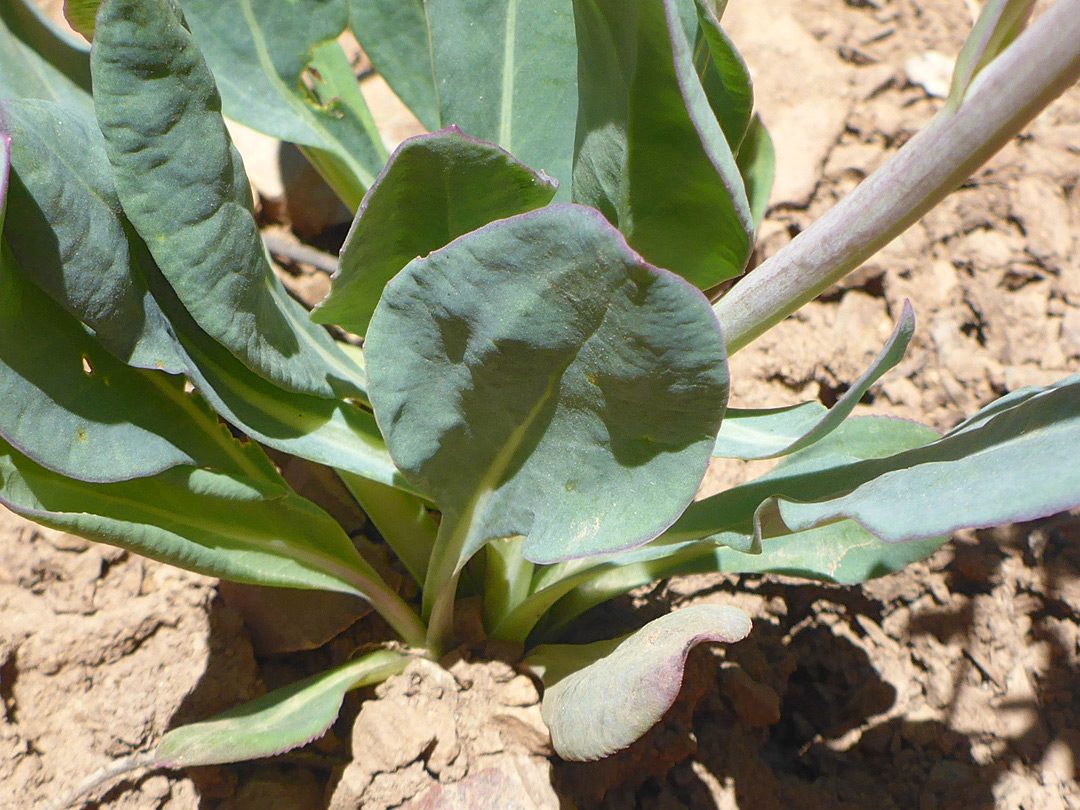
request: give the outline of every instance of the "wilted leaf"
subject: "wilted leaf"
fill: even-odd
[[[547,645],[539,647],[526,659],[546,683],[541,708],[556,752],[566,760],[591,760],[606,756],[631,744],[657,723],[674,702],[680,690],[687,655],[694,646],[707,642],[735,643],[745,637],[752,627],[748,614],[734,607],[698,604],[663,616],[622,640],[612,649],[612,642],[601,642],[584,649],[568,645]]]
[[[556,191],[549,178],[532,172],[499,147],[467,138],[454,127],[432,134],[413,137],[400,146],[366,196],[343,247],[338,270],[333,279],[332,292],[311,315],[316,322],[337,324],[352,332],[363,335],[387,282],[410,261],[447,245],[451,241],[494,220],[520,214],[547,204]]]

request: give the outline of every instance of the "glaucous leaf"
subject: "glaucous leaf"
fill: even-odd
[[[160,372],[131,368],[109,355],[79,323],[23,275],[5,244],[0,249],[0,436],[49,469],[86,481],[118,481],[155,474],[174,466],[185,464],[262,477],[269,465],[242,448],[201,401],[183,391],[183,381]]]
[[[755,227],[760,227],[766,213],[773,185],[775,170],[775,149],[770,134],[756,113],[752,118],[736,158],[737,166],[742,177]]]
[[[687,40],[695,42],[694,63],[710,106],[724,133],[733,154],[739,154],[751,120],[753,105],[753,91],[749,70],[734,44],[722,29],[707,0],[694,0],[693,15],[688,14],[690,3],[682,0],[684,21],[688,16],[696,25],[686,28]]]
[[[387,158],[385,150],[344,53],[334,41],[348,27],[349,0],[180,0],[187,22],[214,75],[221,96],[222,112],[232,119],[277,138],[330,153],[349,176],[326,177],[349,207],[355,207]],[[332,78],[325,65],[344,66],[347,77]],[[321,69],[311,63],[316,54],[322,58]]]
[[[114,170],[116,189],[126,214],[145,241],[158,267],[199,326],[243,361],[250,369],[290,391],[326,397],[349,396],[362,389],[359,373],[320,326],[312,325],[303,309],[290,299],[272,272],[253,217],[250,190],[238,152],[232,147],[220,114],[220,100],[209,71],[173,0],[104,0],[99,15],[91,62],[98,120]]]
[[[555,186],[546,176],[532,172],[499,147],[463,136],[455,126],[432,134],[416,136],[402,143],[365,197],[343,247],[330,294],[311,314],[314,322],[335,324],[363,336],[386,283],[410,261],[447,245],[451,241],[494,220],[520,214],[547,204],[555,193]]]
[[[713,452],[714,456],[726,458],[763,459],[791,454],[818,441],[837,427],[848,416],[865,393],[883,374],[899,363],[913,335],[915,324],[914,313],[909,301],[905,300],[901,315],[890,339],[871,365],[828,410],[815,401],[783,408],[754,410],[729,409],[721,426]]]
[[[574,0],[579,50],[579,103],[573,186],[573,200],[599,209],[649,262],[676,272],[704,290],[741,273],[751,252],[754,221],[733,152],[712,110],[694,64],[694,55],[680,14],[688,0]]]
[[[378,683],[402,671],[411,659],[406,654],[388,650],[377,650],[336,668],[281,688],[229,710],[213,718],[174,729],[164,734],[154,750],[154,762],[157,767],[179,768],[236,762],[281,754],[310,742],[325,733],[338,716],[346,691],[363,686]]]
[[[722,340],[703,296],[676,276],[646,264],[596,211],[576,206],[556,205],[490,224],[409,265],[388,284],[368,332],[366,348],[370,400],[391,454],[406,476],[431,495],[444,514],[427,580],[444,581],[487,540],[524,535],[523,555],[534,562],[546,562],[628,548],[649,541],[673,521],[693,497],[722,415],[728,387]]]
[[[439,102],[435,89],[427,21],[424,0],[350,0],[350,27],[375,69],[404,104],[408,107],[427,130],[433,131],[439,128]]]
[[[612,647],[612,642],[601,642],[582,649],[567,645],[540,646],[526,660],[540,674],[545,686],[541,707],[543,718],[551,733],[554,750],[566,760],[594,760],[625,748],[653,727],[674,703],[681,687],[686,658],[693,647],[706,642],[734,643],[746,637],[752,627],[749,616],[737,607],[697,604],[658,618]]]
[[[176,467],[154,476],[113,483],[84,483],[48,471],[0,440],[0,501],[19,514],[40,524],[134,551],[145,556],[205,574],[254,584],[334,590],[366,597],[387,590],[374,571],[362,560],[341,528],[325,512],[282,485],[188,467]]]
[[[0,0],[0,99],[28,98],[47,100],[92,113],[88,52],[86,48],[77,46],[68,39],[60,36],[45,20],[35,5],[21,0]]]
[[[119,360],[136,367],[179,373],[183,368],[162,312],[150,294],[138,265],[152,260],[126,220],[117,197],[103,139],[93,116],[49,102],[29,101],[0,101],[0,129],[12,137],[13,203],[4,235],[18,266],[67,311],[92,329],[97,340]]]
[[[977,73],[1006,48],[1024,28],[1035,4],[1035,0],[987,0],[957,59],[952,78],[947,105],[954,109],[958,107]]]
[[[1080,399],[1080,375],[1075,375],[1018,400],[1009,408],[993,408],[993,416],[980,420],[979,415],[929,445],[878,460],[846,481],[845,494],[804,504],[799,496],[785,497],[778,503],[781,520],[794,532],[849,517],[883,540],[897,542],[949,533],[960,528],[989,526],[1043,517],[1080,506]]]
[[[559,201],[568,201],[574,149],[574,124],[577,107],[578,66],[573,15],[569,0],[425,0],[431,47],[431,56],[442,126],[457,125],[466,135],[501,146],[523,163],[560,181]]]

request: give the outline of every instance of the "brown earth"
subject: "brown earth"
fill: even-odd
[[[726,650],[695,652],[683,699],[642,744],[606,762],[569,765],[549,759],[532,683],[504,663],[448,662],[449,672],[421,664],[365,695],[349,697],[341,720],[317,743],[272,761],[175,773],[138,774],[100,787],[85,806],[105,810],[202,810],[433,807],[782,809],[1051,810],[1080,808],[1080,519],[1065,515],[1021,526],[959,534],[929,561],[861,587],[821,586],[775,577],[698,577],[673,580],[606,607],[588,618],[594,627],[641,622],[673,607],[710,601],[743,605],[756,619],[751,638]],[[942,205],[848,280],[733,358],[734,401],[745,406],[775,405],[816,397],[830,405],[880,348],[905,297],[914,302],[920,321],[907,357],[860,405],[861,412],[900,415],[945,429],[1001,393],[1080,370],[1080,88],[1071,90]],[[240,614],[226,605],[214,581],[25,523],[0,515],[0,808],[42,808],[100,766],[149,746],[168,728],[205,716],[347,657],[355,637],[378,632],[368,620],[316,652],[286,656],[256,655]],[[766,257],[806,226],[928,121],[941,102],[928,93],[941,78],[939,54],[955,54],[971,19],[967,4],[950,0],[732,0],[725,21],[753,69],[761,111],[777,142],[779,180],[758,253]],[[317,294],[326,280],[300,267],[292,276],[300,293]],[[748,473],[734,465],[711,472],[712,487]]]

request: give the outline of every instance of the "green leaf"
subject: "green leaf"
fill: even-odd
[[[775,150],[770,134],[756,114],[752,118],[738,153],[736,162],[744,184],[755,226],[759,229],[767,210],[773,184],[775,171]]]
[[[541,708],[543,718],[551,733],[554,750],[566,760],[594,760],[625,748],[653,727],[674,703],[681,687],[686,658],[693,647],[706,642],[734,643],[744,638],[752,628],[749,616],[736,607],[712,605],[696,605],[662,616],[624,639],[611,651],[611,642],[601,642],[581,650],[564,645],[539,647],[526,660],[540,672],[545,685]]]
[[[574,0],[580,63],[579,106],[573,189],[574,200],[600,209],[649,262],[676,272],[704,290],[741,273],[750,255],[755,223],[731,148],[709,105],[709,101],[696,72],[693,55],[680,13],[688,0]]]
[[[350,4],[350,27],[375,69],[404,104],[408,107],[428,131],[439,129],[439,103],[435,88],[426,13],[423,0],[353,0]]]
[[[431,43],[431,53],[442,126],[457,125],[470,137],[500,145],[523,163],[561,181],[559,201],[568,200],[574,149],[573,136],[577,102],[577,54],[571,0],[425,0]]]
[[[183,352],[188,359],[188,376],[217,413],[251,437],[268,446],[313,461],[346,470],[385,484],[415,491],[397,470],[378,431],[373,415],[353,401],[329,399],[291,392],[277,386],[254,373],[214,341],[194,323],[169,289],[159,284],[153,290],[175,328]]]
[[[27,98],[48,100],[92,113],[88,51],[84,46],[78,46],[60,35],[43,17],[35,5],[18,0],[0,0],[0,99]]]
[[[532,561],[544,562],[623,549],[645,542],[669,525],[693,497],[722,413],[727,391],[726,366],[719,332],[703,307],[706,299],[675,276],[645,264],[595,211],[561,204],[493,223],[410,265],[390,282],[370,326],[366,352],[372,405],[391,454],[405,475],[431,495],[444,514],[427,581],[444,582],[484,541],[524,534],[523,554]]]
[[[152,261],[125,219],[113,185],[112,172],[95,118],[78,110],[40,101],[0,101],[0,128],[12,136],[12,205],[5,236],[18,266],[65,309],[92,329],[98,341],[117,358],[136,367],[179,373],[183,368],[162,312],[148,291],[140,266]]]
[[[1038,518],[1080,506],[1080,390],[1080,375],[1075,375],[1020,399],[1009,408],[990,407],[994,414],[981,420],[978,416],[929,445],[882,459],[851,476],[845,494],[815,503],[801,503],[797,495],[779,502],[779,514],[790,529],[797,531],[842,518],[851,518],[884,541],[896,542],[949,533],[960,528],[989,526]]]
[[[69,25],[77,32],[88,40],[92,41],[95,28],[95,19],[101,0],[63,0],[63,14]]]
[[[349,0],[294,0],[287,2],[263,0],[179,0],[191,30],[214,75],[222,98],[222,110],[227,117],[277,138],[330,153],[345,172],[327,179],[347,204],[354,209],[386,159],[386,152],[369,112],[358,92],[357,82],[340,47],[333,41],[348,27]],[[335,65],[329,74],[325,67]]]
[[[915,319],[910,302],[905,300],[901,315],[890,339],[871,365],[828,411],[816,401],[783,408],[756,410],[729,409],[721,426],[713,452],[714,456],[727,458],[762,459],[791,454],[820,440],[843,422],[869,388],[886,372],[899,363],[914,333]]]
[[[377,650],[341,666],[278,689],[208,720],[194,723],[166,732],[153,752],[156,767],[179,768],[236,762],[281,754],[310,742],[325,733],[338,716],[346,691],[379,682],[402,671],[411,659],[408,655],[388,650]]]
[[[145,556],[205,574],[255,584],[334,590],[369,598],[367,579],[377,583],[379,577],[358,555],[342,529],[324,511],[282,486],[190,467],[176,467],[154,476],[113,483],[84,483],[48,471],[0,440],[0,500],[14,511],[38,523],[131,550]]]
[[[364,335],[386,283],[410,261],[447,245],[451,241],[492,221],[532,210],[547,204],[555,193],[554,184],[543,175],[534,173],[498,147],[465,137],[455,126],[436,133],[410,138],[399,147],[365,198],[345,242],[330,294],[311,315],[317,323],[335,323],[356,334]]]
[[[697,23],[696,30],[686,30],[687,41],[695,41],[694,63],[710,106],[727,140],[733,154],[739,154],[750,124],[753,105],[753,94],[750,74],[744,61],[732,42],[720,27],[718,19],[708,5],[707,0],[695,0],[696,14],[692,19]],[[688,8],[688,4],[682,0],[680,8]],[[685,10],[683,15],[684,20],[689,16]]]
[[[327,397],[353,395],[363,387],[358,372],[321,328],[311,324],[304,310],[289,298],[271,270],[253,216],[249,186],[238,154],[231,145],[220,114],[220,101],[205,63],[172,0],[104,0],[99,15],[92,61],[97,116],[115,172],[116,189],[127,216],[141,235],[162,272],[198,325],[257,373],[291,391]]]
[[[0,126],[0,233],[2,231],[6,216],[6,210],[7,194],[10,176],[11,138]]]
[[[86,481],[118,481],[154,474],[173,466],[190,464],[259,477],[267,475],[268,463],[244,451],[206,406],[183,391],[183,382],[160,372],[130,368],[106,353],[84,328],[22,274],[5,245],[0,251],[0,435],[47,468]]]
[[[1006,48],[1024,28],[1035,4],[1034,0],[987,0],[957,59],[952,77],[950,91],[946,105],[953,109],[958,108],[976,75]]]

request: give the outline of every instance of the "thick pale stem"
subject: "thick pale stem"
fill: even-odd
[[[1046,106],[1080,78],[1080,0],[1059,0],[977,75],[958,110],[943,110],[894,156],[823,217],[742,280],[714,306],[730,354],[743,347],[841,279],[911,225],[961,183],[1014,136]]]

